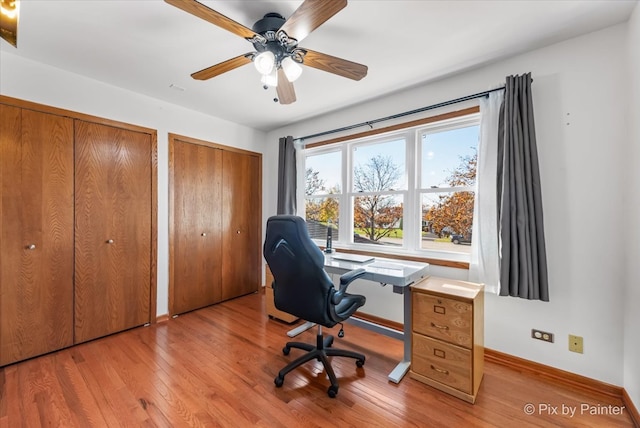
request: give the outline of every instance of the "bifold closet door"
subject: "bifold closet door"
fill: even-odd
[[[261,281],[261,239],[260,232],[261,210],[261,162],[258,156],[231,151],[223,151],[223,175],[222,186],[223,192],[222,205],[223,209],[222,224],[223,250],[222,294],[224,300],[258,291]]]
[[[145,133],[94,123],[75,120],[75,220],[75,342],[79,343],[150,322],[150,291],[152,214],[151,163],[151,136]]]
[[[73,345],[73,119],[0,104],[0,366]]]
[[[179,314],[216,303],[221,300],[221,275],[222,253],[221,224],[221,190],[222,150],[174,139],[170,155],[172,162],[172,201],[171,266],[171,314]]]

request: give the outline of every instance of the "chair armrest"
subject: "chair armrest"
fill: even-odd
[[[348,272],[340,276],[340,285],[339,289],[332,297],[332,302],[335,306],[335,304],[339,304],[343,297],[349,284],[366,273],[366,269],[360,268]]]
[[[362,276],[367,272],[364,268],[360,268],[348,272],[340,276],[340,288],[342,289],[344,285],[345,287],[350,283],[356,279]]]

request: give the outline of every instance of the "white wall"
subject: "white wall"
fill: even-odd
[[[286,134],[297,137],[390,115],[485,90],[503,84],[505,76],[532,71],[533,91],[545,220],[550,282],[550,302],[529,301],[516,298],[488,295],[485,304],[485,343],[486,347],[617,385],[623,385],[623,313],[625,244],[621,241],[623,196],[637,188],[621,190],[625,178],[622,173],[628,134],[627,123],[626,25],[619,25],[604,30],[531,52],[478,69],[351,108],[286,127],[268,134],[268,142]],[[367,311],[401,321],[400,299],[376,298],[367,300]],[[584,355],[568,352],[568,333],[584,336]],[[555,333],[555,344],[530,339],[531,327]],[[433,267],[432,275],[464,277],[466,272]],[[265,216],[275,213],[275,201],[268,201]],[[264,179],[275,189],[275,176],[268,171]],[[380,287],[376,285],[374,294],[381,294]],[[269,151],[266,156],[272,159],[276,154]]]
[[[627,217],[624,223],[628,228],[626,235],[627,251],[625,312],[624,327],[624,386],[636,407],[640,410],[640,332],[640,311],[637,306],[640,301],[640,268],[638,264],[640,257],[640,185],[640,13],[640,3],[635,8],[632,16],[628,24],[628,33],[627,48],[629,59],[629,80],[630,84],[629,113],[629,124],[630,136],[628,146],[629,150],[625,169],[628,173],[626,184],[636,191],[629,194],[629,198],[624,204]]]
[[[158,264],[157,287],[157,315],[168,314],[168,132],[262,153],[265,134],[261,132],[220,119],[189,110],[126,90],[112,86],[36,62],[26,60],[15,55],[2,51],[0,55],[0,93],[7,96],[150,128],[157,130],[158,154]]]

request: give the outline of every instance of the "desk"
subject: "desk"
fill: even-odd
[[[392,259],[378,258],[362,263],[354,262],[335,258],[336,254],[325,254],[325,269],[328,273],[341,275],[355,269],[363,268],[367,271],[360,279],[392,285],[394,293],[403,294],[403,316],[404,322],[403,333],[371,322],[352,317],[347,320],[349,323],[402,340],[404,345],[403,359],[388,376],[388,379],[395,383],[399,383],[410,367],[411,361],[411,337],[412,333],[411,322],[411,294],[408,286],[428,276],[429,267],[428,263],[422,263]],[[307,323],[291,331],[287,334],[292,337],[313,326],[313,323]]]

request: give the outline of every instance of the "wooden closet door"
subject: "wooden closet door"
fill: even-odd
[[[4,105],[0,105],[0,315],[0,366],[66,347],[73,343],[73,124],[72,119]]]
[[[261,279],[261,239],[260,232],[261,210],[261,164],[259,156],[230,151],[223,151],[223,197],[222,201],[223,211],[222,221],[223,245],[222,297],[224,300],[258,291]]]
[[[150,322],[151,222],[152,205],[151,172],[151,136],[145,133],[77,120],[75,126],[75,165],[76,169],[75,188],[76,219],[75,230],[75,343],[82,342]]]
[[[171,202],[172,224],[171,280],[170,287],[171,302],[170,313],[174,314],[186,312],[216,303],[221,300],[221,268],[222,260],[221,247],[221,188],[222,150],[182,141],[175,139],[171,148],[172,172],[171,180],[172,198]]]

